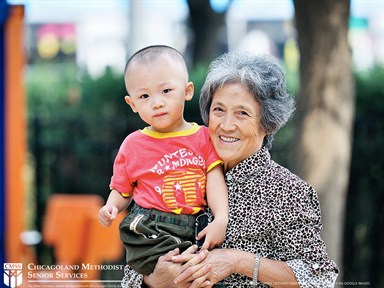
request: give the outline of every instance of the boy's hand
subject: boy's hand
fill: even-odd
[[[118,208],[113,206],[107,205],[106,205],[101,208],[100,208],[98,216],[99,223],[106,227],[111,226],[118,213]]]
[[[205,236],[206,237],[204,242],[201,248],[201,250],[206,249],[210,250],[217,246],[221,245],[225,239],[227,222],[224,221],[224,222],[214,219],[211,223],[207,224],[209,225],[201,231],[195,239],[199,240]]]

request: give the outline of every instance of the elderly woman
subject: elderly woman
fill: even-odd
[[[123,284],[129,287],[210,287],[219,281],[221,287],[333,287],[338,273],[338,268],[328,255],[320,233],[322,227],[319,201],[316,193],[311,186],[289,171],[272,160],[269,152],[275,134],[290,118],[294,110],[293,100],[286,91],[285,75],[281,65],[271,56],[254,56],[246,54],[229,53],[221,56],[212,62],[200,97],[200,108],[204,122],[208,125],[212,141],[218,154],[223,161],[229,196],[229,220],[226,239],[219,249],[195,253],[194,246],[178,256],[178,251],[173,251],[160,258],[154,272],[144,278],[128,268]]]

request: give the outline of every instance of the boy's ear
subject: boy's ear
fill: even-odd
[[[186,101],[190,101],[193,97],[194,93],[194,86],[193,82],[188,82],[185,90],[186,94],[185,92],[185,99]]]
[[[126,103],[130,106],[134,113],[137,113],[138,111],[135,106],[135,105],[132,100],[130,96],[126,95],[124,98]]]

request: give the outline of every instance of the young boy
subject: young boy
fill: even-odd
[[[127,136],[120,148],[114,163],[114,170],[110,185],[111,192],[106,204],[99,210],[99,222],[108,227],[120,212],[127,208],[133,198],[134,202],[128,214],[120,224],[120,236],[127,253],[127,263],[139,273],[147,275],[152,272],[160,256],[176,248],[185,249],[193,244],[196,215],[203,211],[206,204],[205,196],[215,219],[198,235],[196,239],[206,238],[201,249],[211,249],[224,241],[228,217],[227,192],[220,160],[214,150],[206,127],[187,122],[183,115],[185,102],[192,99],[194,91],[193,83],[188,81],[188,73],[184,59],[180,52],[171,47],[159,45],[144,48],[137,52],[128,60],[125,71],[125,83],[128,95],[124,98],[126,102],[149,126]]]

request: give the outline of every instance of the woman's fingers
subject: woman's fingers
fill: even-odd
[[[176,277],[175,276],[174,282],[175,284],[186,283],[190,283],[195,282],[194,286],[190,286],[193,287],[199,287],[196,283],[202,284],[207,278],[207,274],[211,271],[212,267],[210,264],[199,264],[187,268]]]
[[[187,288],[196,288],[209,287],[207,288],[213,287],[214,283],[210,282],[212,281],[201,279],[203,280],[197,279]]]
[[[196,253],[198,249],[197,245],[193,245],[179,255],[172,257],[172,261],[176,263],[185,263],[189,261],[197,255]],[[198,263],[200,262],[195,262]]]
[[[214,267],[210,264],[206,264],[204,268],[194,275],[192,276],[195,277],[190,286],[187,288],[196,288],[207,287],[211,288],[215,284],[219,282],[218,275],[212,268]],[[201,272],[203,276],[199,277],[198,278],[199,272]]]
[[[172,261],[172,258],[175,256],[180,254],[179,248],[177,248],[175,249],[170,251],[164,255],[159,257],[159,260],[166,261]]]
[[[213,265],[207,264],[203,266],[196,272],[190,277],[190,286],[187,287],[190,288],[210,287],[212,287],[213,286],[215,282],[210,280],[210,273]]]
[[[182,253],[182,254],[186,255],[184,254],[194,254],[198,251],[198,247],[197,245],[193,245],[191,246]]]
[[[199,253],[191,256],[194,256],[190,258],[182,267],[182,271],[175,279],[175,284],[180,283],[186,281],[191,281],[195,279],[200,277],[208,272],[212,269],[211,265],[205,265],[201,263],[207,256],[210,253],[206,250],[204,250]],[[172,259],[174,258],[173,256]]]
[[[175,249],[170,251],[164,255],[159,258],[153,272],[145,277],[145,283],[150,287],[164,287],[162,288],[176,287],[173,282],[174,277],[176,277],[181,271],[181,264],[176,264],[172,262],[172,256],[179,254],[179,249]],[[187,283],[184,284],[179,287],[187,287]]]

